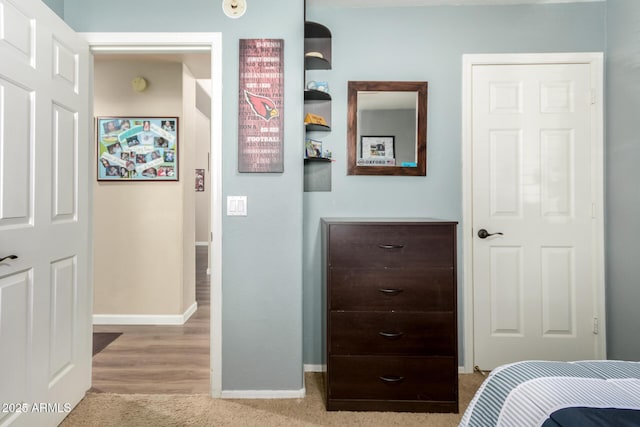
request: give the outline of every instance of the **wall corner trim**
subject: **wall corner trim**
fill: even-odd
[[[306,396],[306,389],[303,388],[299,390],[223,390],[221,393],[221,398],[228,399],[280,399],[303,398]]]
[[[326,372],[326,364],[305,364],[304,367],[304,372]]]
[[[93,324],[96,325],[183,325],[197,310],[197,302],[194,302],[183,314],[173,315],[156,315],[152,314],[148,315],[128,314],[115,314],[111,315],[107,314],[93,314]]]

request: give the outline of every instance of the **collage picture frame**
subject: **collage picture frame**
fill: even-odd
[[[123,116],[121,117],[98,117],[96,121],[97,145],[97,181],[113,181],[120,182],[143,181],[179,181],[178,117],[148,117],[144,116],[132,117]]]

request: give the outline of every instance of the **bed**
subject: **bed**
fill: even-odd
[[[518,427],[541,426],[545,427],[640,426],[640,362],[612,361],[582,361],[576,362],[524,361],[498,367],[492,371],[479,388],[464,414],[460,424],[461,427],[488,427],[493,426]]]

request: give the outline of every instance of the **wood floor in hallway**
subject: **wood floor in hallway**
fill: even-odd
[[[120,393],[125,394],[185,394],[210,393],[210,292],[209,279],[206,273],[207,265],[207,247],[196,247],[196,299],[198,306],[196,313],[182,326],[142,326],[100,325],[94,326],[94,332],[122,332],[122,335],[93,357],[92,392]]]

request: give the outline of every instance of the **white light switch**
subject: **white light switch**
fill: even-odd
[[[247,216],[247,196],[227,196],[227,216]]]

